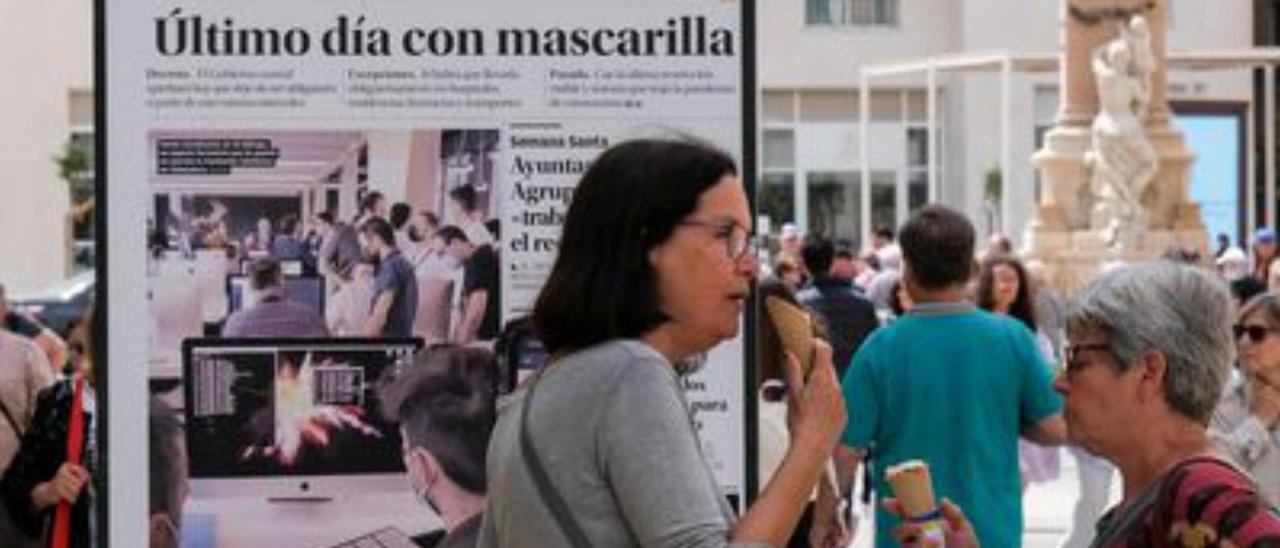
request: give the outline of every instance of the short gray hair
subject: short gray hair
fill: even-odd
[[[1177,412],[1202,424],[1207,424],[1229,374],[1234,353],[1234,342],[1231,334],[1232,302],[1226,286],[1205,270],[1166,261],[1160,261],[1120,267],[1105,274],[1081,289],[1067,319],[1068,333],[1075,334],[1085,330],[1100,330],[1109,336],[1108,344],[1122,371],[1127,371],[1141,355],[1149,351],[1159,351],[1168,363],[1165,375],[1165,400]]]

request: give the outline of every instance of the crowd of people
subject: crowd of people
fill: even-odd
[[[1280,293],[1240,294],[1241,278],[1266,288],[1274,259],[1274,235],[1258,231],[1253,262],[1240,270],[1227,249],[1205,267],[1186,254],[1111,268],[1081,288],[1069,303],[1037,279],[1037,267],[1020,261],[1007,237],[994,236],[979,253],[974,227],[963,215],[939,205],[921,207],[896,231],[879,228],[865,255],[785,226],[773,272],[762,276],[747,196],[732,159],[708,145],[685,141],[641,140],[617,144],[602,154],[583,176],[567,214],[558,255],[533,310],[532,328],[552,360],[494,409],[489,351],[456,345],[433,347],[383,387],[388,413],[401,423],[407,486],[444,521],[445,529],[423,546],[846,546],[857,532],[846,511],[855,479],[866,469],[877,501],[876,546],[928,545],[921,516],[909,516],[884,476],[888,468],[913,458],[927,463],[940,504],[947,546],[1018,546],[1022,538],[1022,497],[1028,483],[1056,477],[1062,444],[1080,460],[1081,493],[1068,546],[1276,546],[1280,533]],[[413,335],[423,277],[462,268],[461,317],[448,339],[463,344],[496,332],[496,282],[466,269],[496,266],[495,234],[475,212],[475,197],[459,188],[455,227],[372,194],[354,224],[317,214],[316,269],[342,292],[364,279],[367,316],[305,325],[307,329],[382,335]],[[72,434],[93,424],[93,348],[73,367],[59,373],[36,343],[0,330],[8,437],[0,447],[4,526],[31,540],[69,528],[73,547],[92,535],[97,461],[91,437]],[[729,505],[702,453],[681,381],[707,351],[736,335],[757,281],[760,291],[809,309],[818,320],[808,374],[767,321],[759,338],[762,408],[777,428],[761,429],[762,492],[740,515]],[[152,403],[151,532],[157,547],[177,544],[186,482],[171,409]],[[251,269],[254,286],[271,295],[281,275],[269,256]],[[302,325],[247,308],[226,326],[251,334],[243,324]],[[1113,468],[1124,486],[1121,504],[1105,508]]]
[[[489,453],[489,495],[480,535],[480,546],[781,545],[844,546],[854,533],[842,509],[860,468],[868,468],[877,499],[876,545],[921,544],[921,523],[906,519],[885,478],[886,468],[912,458],[927,462],[947,525],[948,545],[1017,546],[1023,538],[1021,500],[1027,484],[1057,475],[1060,444],[1073,446],[1104,474],[1082,474],[1082,481],[1109,482],[1112,468],[1119,470],[1125,491],[1121,505],[1105,509],[1107,486],[1089,485],[1077,506],[1072,541],[1101,547],[1133,544],[1270,546],[1280,539],[1280,523],[1267,456],[1277,454],[1274,379],[1280,367],[1263,348],[1278,334],[1261,303],[1236,310],[1224,280],[1183,252],[1158,261],[1117,267],[1082,289],[1071,304],[1042,285],[1004,237],[994,236],[979,254],[973,225],[945,206],[925,206],[904,223],[895,242],[892,229],[878,230],[870,252],[860,257],[784,225],[775,264],[760,289],[810,308],[829,344],[817,342],[810,376],[801,375],[797,358],[768,345],[768,321],[761,339],[762,399],[780,403],[783,413],[760,412],[785,425],[762,431],[763,474],[761,496],[739,517],[730,512],[701,456],[678,380],[690,358],[735,335],[746,294],[760,271],[746,203],[734,166],[721,153],[697,143],[637,141],[607,150],[584,176],[568,213],[559,255],[534,310],[533,327],[555,359],[500,408]],[[819,481],[830,456],[838,465],[832,481]]]
[[[220,333],[224,336],[306,337],[422,337],[427,343],[450,342],[465,344],[495,339],[499,331],[500,269],[496,221],[485,222],[474,187],[462,186],[450,190],[449,199],[456,224],[443,226],[437,214],[400,202],[388,205],[388,199],[377,191],[368,193],[362,201],[359,214],[349,223],[340,220],[330,211],[318,212],[305,232],[290,216],[281,221],[277,230],[269,219],[261,219],[255,232],[246,236],[240,249],[244,251],[251,304],[227,317]],[[324,313],[289,299],[282,264],[299,262],[306,274],[323,278],[326,293]]]
[[[848,313],[832,313],[834,298],[800,300],[826,325],[828,338],[838,347],[848,336],[858,341],[842,383],[850,421],[836,453],[842,494],[821,488],[811,532],[797,531],[791,545],[842,546],[852,538],[850,520],[836,511],[862,465],[872,467],[868,478],[879,498],[892,497],[885,469],[911,457],[925,460],[958,528],[987,544],[1006,546],[1021,543],[1021,496],[1028,484],[1058,478],[1062,444],[1077,461],[1080,496],[1064,546],[1110,546],[1136,539],[1168,538],[1176,545],[1193,545],[1197,534],[1254,546],[1279,541],[1276,510],[1280,495],[1280,298],[1271,289],[1275,236],[1269,229],[1256,232],[1251,262],[1237,249],[1223,246],[1210,266],[1195,253],[1171,252],[1155,263],[1124,266],[1088,284],[1071,304],[1036,277],[1036,265],[1020,261],[1006,236],[994,235],[982,251],[975,250],[973,227],[960,214],[932,205],[920,210],[905,223],[895,244],[890,229],[878,229],[870,250],[855,260],[851,274],[824,261],[792,262],[788,255],[807,257],[833,245],[820,237],[783,233],[771,282],[806,295],[838,293],[838,300],[876,309],[881,325],[872,331],[849,327]],[[901,505],[877,505],[877,546],[918,541],[919,528],[898,520]],[[1107,513],[1112,474],[1118,469],[1123,482],[1123,504]],[[1109,363],[1105,373],[1079,373],[1095,362]],[[771,389],[767,370],[761,392]],[[1204,499],[1188,507],[1186,496]]]

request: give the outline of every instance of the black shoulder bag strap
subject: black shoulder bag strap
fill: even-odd
[[[17,439],[21,440],[24,434],[23,429],[19,427],[19,425],[2,397],[0,397],[0,411],[15,433]]]
[[[525,464],[541,496],[561,529],[574,548],[590,548],[591,544],[577,520],[569,510],[564,500],[549,479],[540,459],[534,448],[528,432],[528,420],[533,401],[534,392],[540,378],[536,378],[529,385],[521,413],[520,435],[521,453]]]

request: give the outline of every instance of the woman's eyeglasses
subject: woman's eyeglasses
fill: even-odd
[[[1065,346],[1063,351],[1065,362],[1065,372],[1069,375],[1073,375],[1084,367],[1084,364],[1078,359],[1081,352],[1093,350],[1111,350],[1108,342],[1097,342],[1095,343],[1090,343],[1070,344]]]
[[[1242,336],[1247,335],[1250,342],[1255,344],[1260,343],[1274,330],[1266,326],[1258,325],[1244,325],[1238,324],[1232,326],[1232,330],[1235,340],[1239,340]]]
[[[725,240],[727,256],[734,261],[738,261],[749,251],[753,257],[757,254],[759,247],[759,241],[758,237],[736,223],[723,223],[695,220],[687,220],[678,224],[682,225],[703,227],[712,230],[715,236]]]

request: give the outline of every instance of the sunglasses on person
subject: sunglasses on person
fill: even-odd
[[[1256,344],[1261,342],[1275,329],[1261,325],[1247,325],[1237,324],[1232,326],[1233,335],[1235,340],[1239,340],[1242,336],[1247,335],[1250,342]]]

